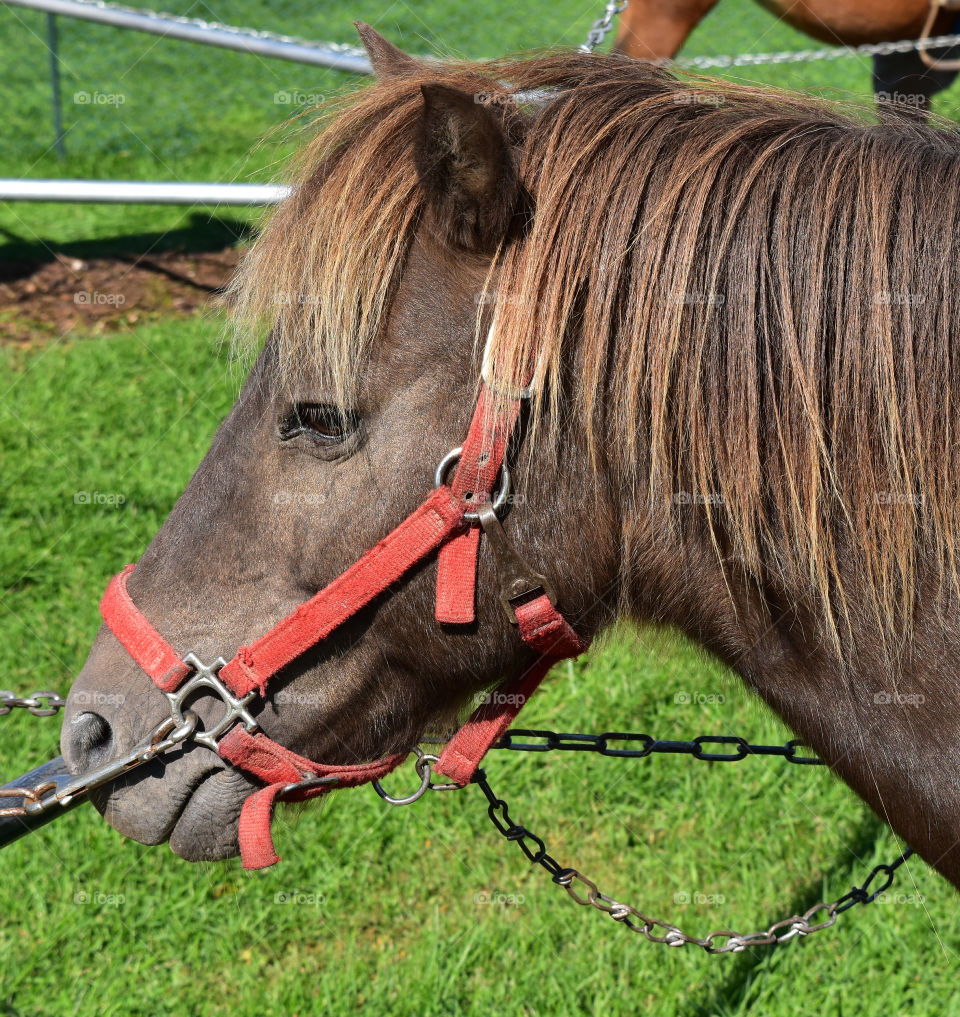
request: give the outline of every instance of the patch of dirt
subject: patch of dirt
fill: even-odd
[[[92,334],[114,331],[157,315],[188,314],[212,306],[231,276],[239,257],[236,247],[210,252],[165,251],[152,254],[81,259],[58,253],[48,262],[0,261],[0,343],[28,345],[78,329]]]

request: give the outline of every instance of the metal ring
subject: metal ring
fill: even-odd
[[[399,806],[411,804],[421,798],[430,787],[430,772],[428,767],[421,769],[419,765],[420,760],[418,758],[416,766],[421,779],[421,786],[410,795],[400,798],[393,797],[384,790],[379,780],[374,780],[372,784],[377,794],[385,801],[390,804]]]
[[[433,763],[439,762],[439,757],[432,754],[423,753],[418,749],[418,757],[415,766],[422,779],[425,773],[430,778]],[[429,789],[433,791],[458,790],[462,790],[462,785],[454,783],[448,783],[440,784],[429,782]]]
[[[494,511],[498,511],[508,500],[511,488],[511,476],[505,461],[500,467],[501,486],[495,493],[493,497],[493,505]],[[444,483],[445,474],[450,467],[459,460],[463,450],[461,446],[453,449],[445,455],[437,467],[435,474],[435,487],[440,488]],[[467,510],[464,514],[464,519],[469,522],[479,522],[479,513]]]

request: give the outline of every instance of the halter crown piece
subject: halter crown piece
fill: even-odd
[[[485,533],[498,570],[501,602],[524,643],[537,653],[537,659],[527,670],[501,687],[508,694],[489,697],[451,738],[433,768],[460,787],[469,783],[486,752],[504,733],[555,662],[578,655],[587,648],[557,608],[549,582],[526,565],[513,548],[498,519],[495,506],[504,501],[510,487],[504,457],[519,416],[522,400],[531,396],[532,386],[519,389],[498,404],[489,387],[486,352],[481,391],[464,445],[447,456],[438,468],[436,490],[407,518],[338,577],[227,662],[203,665],[192,652],[182,658],[133,603],[125,584],[135,565],[129,565],[110,581],[100,605],[103,620],[139,666],[169,698],[173,717],[183,720],[185,701],[200,688],[218,694],[227,710],[214,727],[195,736],[227,762],[266,784],[244,801],[239,826],[239,843],[244,869],[259,869],[279,862],[269,829],[276,800],[305,801],[334,789],[376,781],[396,768],[407,757],[403,753],[356,765],[327,765],[306,759],[281,746],[261,732],[247,707],[257,696],[266,697],[268,683],[281,670],[324,639],[434,551],[439,551],[435,620],[447,624],[466,624],[474,621],[477,568],[481,530]],[[444,473],[457,461],[452,483],[445,484]],[[492,493],[502,473],[500,491]]]

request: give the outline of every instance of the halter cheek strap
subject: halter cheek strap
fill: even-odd
[[[451,486],[454,495],[464,503],[479,504],[482,500],[490,498],[520,412],[520,401],[510,403],[503,415],[494,412],[492,395],[484,384],[461,453],[458,467]],[[465,624],[475,620],[475,591],[480,535],[480,526],[472,526],[443,545],[439,551],[435,618],[441,623]]]
[[[463,526],[463,508],[449,488],[441,487],[434,491],[426,501],[385,538],[315,596],[302,604],[249,647],[242,647],[221,672],[223,681],[239,696],[255,689],[265,696],[267,682],[278,672],[326,637],[346,620],[354,615]]]
[[[484,385],[451,485],[440,483],[434,492],[407,518],[356,563],[249,646],[241,647],[231,660],[206,667],[190,657],[185,662],[135,605],[125,586],[134,566],[130,564],[110,582],[100,605],[104,621],[139,666],[170,699],[174,716],[182,715],[187,696],[200,686],[218,694],[228,708],[219,739],[208,741],[225,761],[266,784],[247,798],[240,813],[239,842],[244,869],[258,869],[278,862],[269,827],[277,799],[301,801],[322,795],[336,787],[355,786],[383,778],[404,760],[405,753],[354,765],[329,765],[308,760],[279,745],[260,731],[245,707],[256,695],[266,696],[270,678],[324,639],[434,551],[439,550],[436,615],[439,622],[457,624],[474,621],[476,577],[481,529],[487,534],[501,578],[501,599],[523,642],[538,655],[531,667],[479,707],[453,737],[433,768],[461,787],[471,780],[486,752],[504,733],[555,662],[581,653],[587,648],[556,608],[547,580],[524,565],[510,545],[491,506],[491,496],[521,409],[518,399],[502,414],[493,412],[493,398]]]

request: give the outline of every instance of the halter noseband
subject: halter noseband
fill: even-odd
[[[587,648],[555,606],[555,598],[547,579],[530,569],[514,550],[496,515],[495,485],[528,388],[518,389],[500,410],[485,380],[463,448],[450,453],[437,470],[437,487],[414,512],[342,574],[231,659],[204,666],[191,652],[182,658],[135,606],[125,586],[134,566],[129,565],[110,581],[99,608],[107,625],[135,661],[169,698],[173,717],[183,720],[186,699],[202,688],[218,695],[227,711],[212,729],[193,736],[230,764],[266,783],[244,801],[239,826],[239,842],[244,869],[266,868],[280,860],[275,851],[270,826],[276,799],[304,801],[334,789],[376,781],[397,767],[407,756],[403,753],[356,765],[327,765],[303,758],[264,735],[247,708],[257,696],[266,697],[270,678],[328,636],[435,550],[439,550],[435,617],[439,623],[462,624],[473,622],[480,533],[485,532],[498,569],[501,601],[525,644],[539,655],[523,674],[503,684],[502,692],[478,707],[445,747],[433,769],[461,787],[471,780],[487,750],[501,737],[555,662],[581,653]],[[443,476],[455,460],[458,466],[449,486]],[[508,474],[504,473],[500,494],[508,492]]]

